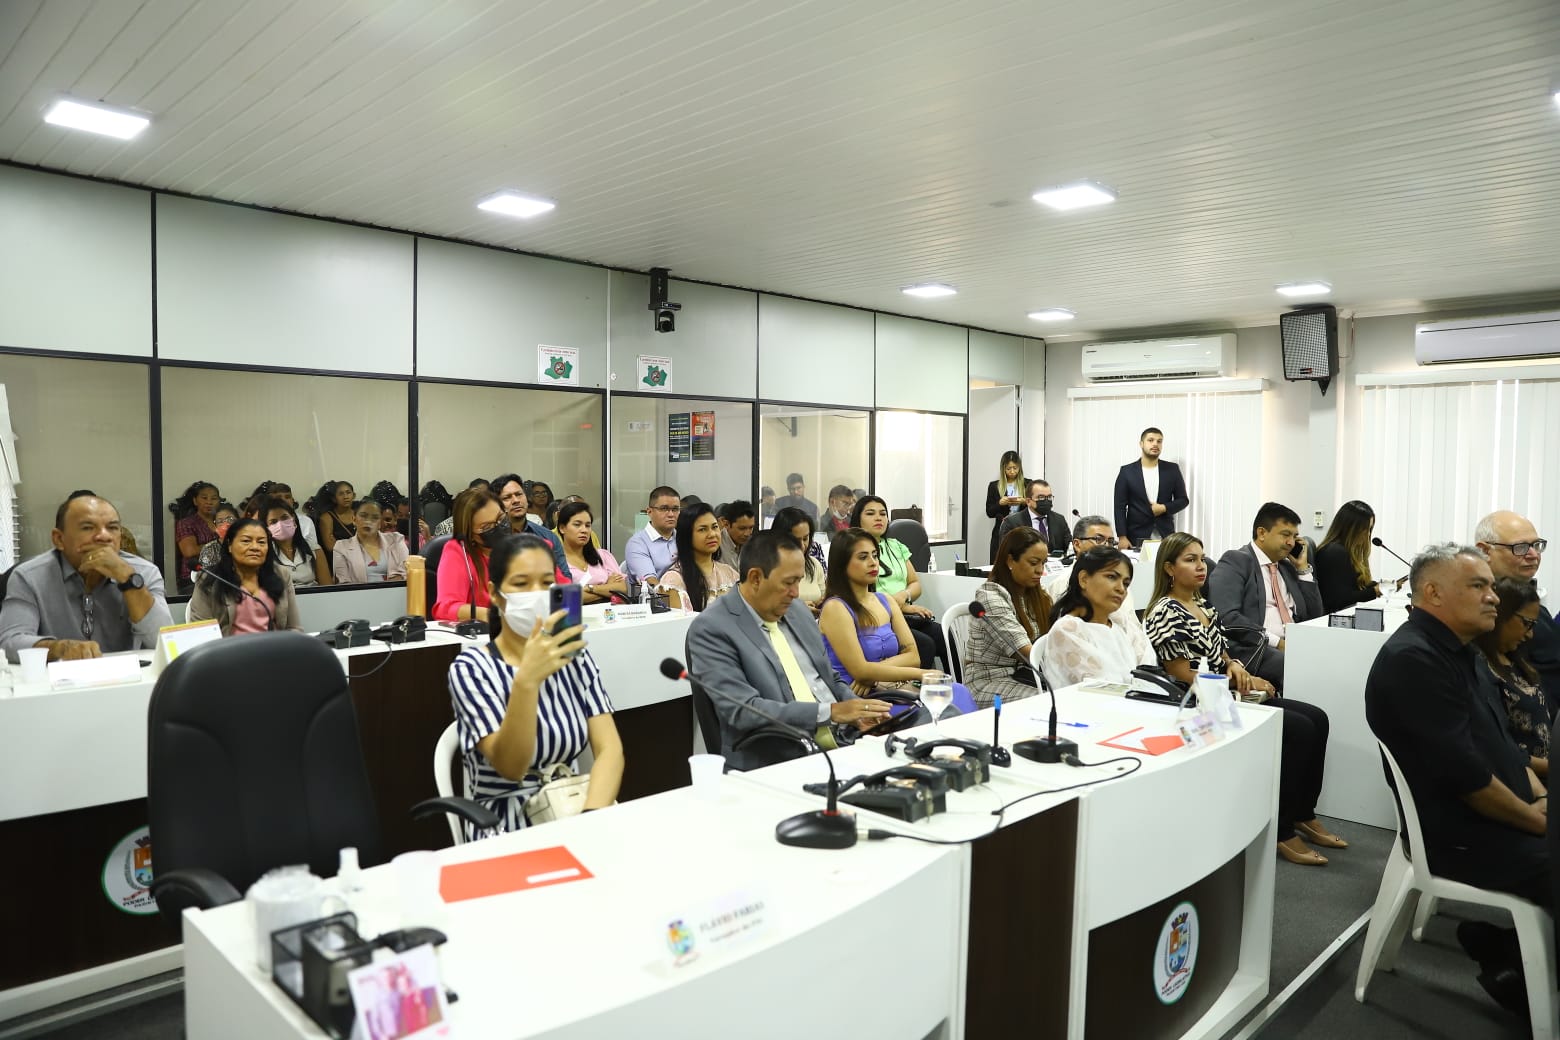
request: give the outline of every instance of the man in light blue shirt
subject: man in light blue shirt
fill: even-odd
[[[675,529],[680,507],[680,497],[675,489],[661,485],[650,492],[648,503],[649,523],[631,536],[626,546],[623,563],[632,584],[657,584],[661,575],[676,561]]]

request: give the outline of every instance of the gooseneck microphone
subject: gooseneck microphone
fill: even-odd
[[[857,843],[857,827],[854,817],[841,814],[838,809],[838,782],[834,766],[827,750],[815,744],[813,735],[725,692],[711,689],[692,677],[681,662],[668,656],[660,662],[659,670],[663,676],[673,681],[687,681],[695,691],[709,697],[715,697],[748,711],[821,752],[829,770],[825,809],[801,813],[781,821],[776,825],[775,836],[778,843],[800,847],[837,849],[851,847]]]
[[[1037,680],[1040,689],[1050,695],[1051,705],[1047,737],[1018,741],[1013,747],[1014,752],[1030,760],[1045,763],[1058,763],[1067,758],[1077,761],[1078,746],[1075,741],[1057,736],[1058,716],[1055,691],[1040,668],[1035,668],[1031,657],[1030,667]]]
[[[1411,567],[1410,561],[1406,560],[1385,544],[1380,537],[1374,537],[1370,540],[1374,546],[1383,549],[1406,566]]]
[[[275,621],[273,609],[264,600],[205,566],[197,565],[191,569],[192,577],[204,575],[237,592],[241,596],[250,598],[264,609],[268,617],[268,629],[275,630]]]
[[[1011,765],[1011,753],[1001,746],[999,740],[1002,703],[1000,696],[993,696],[994,718],[993,737],[990,754],[991,764],[1006,767]],[[984,604],[977,600],[968,604],[969,615],[974,619],[984,618],[987,612]]]

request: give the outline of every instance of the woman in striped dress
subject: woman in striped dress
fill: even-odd
[[[489,555],[489,625],[493,638],[490,644],[465,647],[453,662],[447,675],[465,768],[474,799],[499,814],[501,831],[517,830],[525,827],[524,802],[541,787],[540,772],[559,763],[572,763],[588,744],[594,758],[585,806],[586,812],[612,804],[617,797],[624,765],[623,750],[599,670],[584,645],[580,626],[553,635],[550,631],[564,613],[548,614],[549,590],[556,580],[551,547],[535,536],[519,535],[501,539]]]

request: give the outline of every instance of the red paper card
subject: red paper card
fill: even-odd
[[[587,879],[594,876],[565,847],[557,846],[538,850],[444,866],[441,873],[440,892],[445,902],[455,902]]]
[[[1139,726],[1099,742],[1100,745],[1137,753],[1145,753],[1151,756],[1157,756],[1184,746],[1184,741],[1180,736],[1172,734],[1163,735],[1151,734],[1135,736],[1143,731],[1143,727]]]

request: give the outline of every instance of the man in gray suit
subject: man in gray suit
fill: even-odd
[[[1047,544],[1049,555],[1059,557],[1067,551],[1070,538],[1069,526],[1065,517],[1061,512],[1054,509],[1054,499],[1050,485],[1043,480],[1030,480],[1026,492],[1026,506],[1003,520],[998,531],[998,544],[1012,530],[1018,527],[1030,527],[1040,533]]]
[[[857,697],[836,676],[828,660],[816,622],[798,594],[804,571],[803,552],[788,532],[770,530],[754,534],[742,549],[739,570],[743,578],[735,591],[713,600],[691,625],[687,641],[690,674],[712,693],[713,706],[720,722],[721,751],[731,769],[751,769],[768,763],[764,754],[748,738],[772,725],[756,712],[763,712],[814,736],[826,748],[849,739],[850,729],[866,730],[888,718],[890,706],[886,701]]]
[[[1225,552],[1208,580],[1208,595],[1229,634],[1232,654],[1247,663],[1256,654],[1260,655],[1247,667],[1282,690],[1286,624],[1318,617],[1324,613],[1320,591],[1311,570],[1308,543],[1299,537],[1300,517],[1294,510],[1273,501],[1261,506],[1253,524],[1253,541],[1248,545]]]

